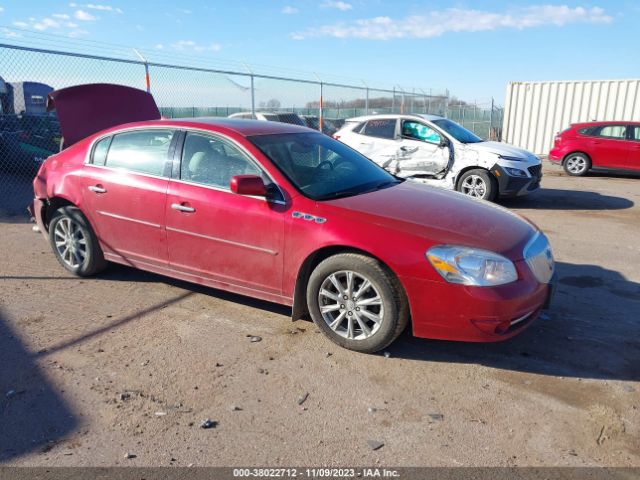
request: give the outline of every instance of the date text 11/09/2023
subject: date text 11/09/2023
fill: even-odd
[[[384,468],[284,468],[241,468],[237,469],[233,469],[233,477],[238,478],[275,478],[279,477],[286,478],[397,478],[401,476],[397,470]]]

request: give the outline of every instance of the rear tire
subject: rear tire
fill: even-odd
[[[397,278],[379,261],[361,254],[345,253],[327,258],[316,267],[309,278],[306,295],[308,308],[312,319],[328,338],[342,347],[359,352],[372,353],[383,349],[393,342],[402,332],[408,323],[409,315],[408,301]]]
[[[67,270],[77,276],[84,277],[93,275],[103,270],[107,264],[97,238],[87,219],[77,207],[65,206],[55,211],[49,223],[49,236],[50,244],[59,263]]]
[[[483,169],[474,169],[466,172],[461,176],[458,182],[457,190],[462,193],[469,196],[489,201],[494,201],[498,194],[498,185],[496,179],[487,171]]]
[[[571,153],[564,158],[563,165],[564,169],[567,174],[571,176],[584,176],[590,170],[591,166],[591,161],[589,157],[585,154],[581,153]]]

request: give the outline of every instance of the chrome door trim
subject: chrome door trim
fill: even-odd
[[[274,256],[278,256],[278,251],[271,250],[256,246],[233,241],[220,238],[197,233],[175,228],[167,226],[166,229],[168,231],[179,233],[196,237],[220,243],[222,243],[239,247],[268,254]]]

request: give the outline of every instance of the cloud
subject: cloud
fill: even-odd
[[[88,9],[118,13],[120,14],[124,12],[119,8],[113,7],[109,5],[99,4],[85,4],[87,5],[83,5]]]
[[[299,9],[295,7],[287,5],[288,6],[283,7],[283,8],[281,11],[282,14],[286,14],[288,15],[295,14],[299,13]]]
[[[81,9],[74,12],[74,18],[81,21],[92,21],[97,20],[95,16]]]
[[[19,38],[23,37],[22,33],[17,32],[7,28],[2,28],[2,35],[7,38]]]
[[[34,30],[43,31],[50,29],[56,29],[60,28],[60,23],[48,17],[46,17],[38,21],[34,22],[31,26]]]
[[[396,19],[386,16],[382,16],[322,26],[291,34],[291,38],[297,40],[314,37],[356,38],[374,40],[386,40],[404,38],[432,38],[451,32],[475,32],[502,29],[522,29],[547,26],[562,26],[573,23],[585,23],[602,24],[609,23],[614,19],[605,13],[604,9],[597,7],[588,8],[580,7],[571,8],[565,5],[534,5],[498,13],[480,10],[453,8],[433,11],[426,15],[417,15]]]
[[[174,50],[199,52],[212,51],[216,52],[222,49],[221,45],[213,43],[207,45],[203,45],[196,42],[192,40],[181,40],[170,45]]]
[[[85,30],[80,29],[76,29],[69,32],[68,32],[67,36],[72,37],[70,38],[75,38],[87,35],[89,34],[89,32]]]
[[[3,12],[4,12],[4,7],[0,6],[0,13]]]
[[[188,9],[186,9],[178,8],[177,11],[188,15],[192,13],[192,11]]]
[[[154,46],[155,49],[162,50],[165,48],[164,45],[159,43]]]
[[[354,9],[352,5],[346,2],[342,1],[337,1],[329,0],[322,3],[320,7],[326,8],[330,8],[337,9],[342,11],[346,11]]]
[[[64,34],[70,37],[80,37],[89,33],[85,30],[80,29],[78,24],[70,21],[70,16],[65,14],[53,14],[49,16],[41,18],[30,17],[27,21],[14,21],[13,26],[24,29],[29,29],[43,32],[46,31],[51,30],[59,34]]]

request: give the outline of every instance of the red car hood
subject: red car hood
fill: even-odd
[[[522,259],[523,248],[537,229],[521,217],[504,208],[491,203],[473,199],[462,194],[432,187],[410,181],[406,181],[396,186],[361,195],[323,202],[327,206],[338,207],[339,213],[359,221],[366,221],[399,231],[422,237],[435,244],[455,244],[485,249],[502,254],[513,260]]]
[[[66,88],[54,91],[48,95],[47,104],[47,111],[56,110],[59,121],[65,148],[95,133],[120,124],[160,119],[161,115],[152,95],[145,91],[121,85],[107,84],[85,84]]]

